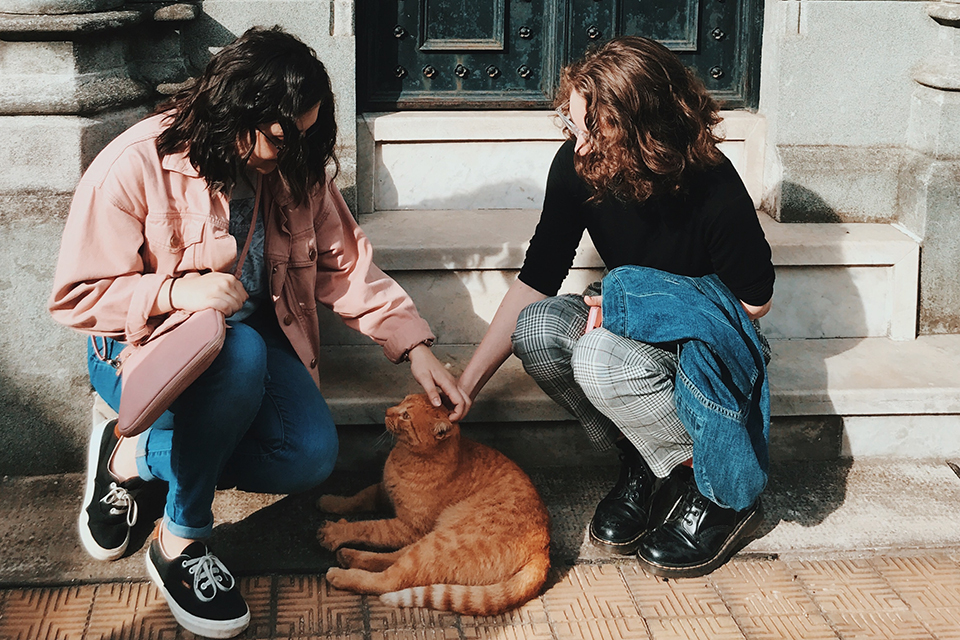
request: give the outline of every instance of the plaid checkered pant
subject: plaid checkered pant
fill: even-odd
[[[678,354],[661,348],[619,336],[600,327],[584,335],[588,308],[580,295],[560,295],[531,304],[521,312],[512,339],[514,352],[521,360],[526,371],[551,398],[570,412],[580,421],[593,444],[599,449],[610,447],[621,432],[635,446],[657,476],[665,478],[676,465],[692,457],[692,440],[677,416],[673,396]],[[598,295],[597,290],[588,290],[588,295]]]

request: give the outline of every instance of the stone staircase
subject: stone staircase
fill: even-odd
[[[774,359],[770,369],[774,425],[771,438],[774,458],[827,458],[843,456],[945,457],[960,451],[960,335],[916,336],[916,320],[919,244],[892,224],[782,224],[760,213],[778,274],[773,310],[761,323],[773,343]],[[522,263],[526,244],[536,225],[546,172],[562,136],[550,116],[541,112],[450,113],[405,113],[361,116],[358,125],[359,220],[376,248],[375,261],[407,289],[438,336],[435,353],[457,373],[464,367]],[[368,339],[343,327],[333,315],[321,316],[323,391],[340,424],[379,424],[386,407],[417,388],[404,365],[391,365]],[[511,358],[485,387],[467,421],[502,424],[570,421],[570,416],[553,404]],[[764,163],[764,120],[753,114],[729,113],[724,123],[726,140],[723,146],[759,205]],[[577,292],[601,276],[602,263],[586,236],[562,291]]]

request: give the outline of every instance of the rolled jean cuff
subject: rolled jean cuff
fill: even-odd
[[[212,515],[209,524],[203,527],[190,527],[178,524],[172,521],[167,513],[163,519],[163,526],[171,533],[182,538],[193,540],[202,540],[208,538],[212,533],[213,526]]]
[[[139,477],[145,481],[153,481],[159,479],[151,473],[146,459],[147,453],[147,441],[152,431],[148,430],[138,438],[135,461]]]

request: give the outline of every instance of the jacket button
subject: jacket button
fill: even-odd
[[[293,316],[291,314],[287,314],[283,319],[283,321],[284,325],[288,326],[292,324],[293,320]]]
[[[317,364],[317,360],[316,358],[312,358],[310,362],[310,368],[316,368]]]
[[[317,252],[315,248],[311,248],[308,255],[310,260],[315,260],[317,256]]]
[[[276,266],[273,266],[271,272],[274,274],[278,272],[278,266],[274,265]]]

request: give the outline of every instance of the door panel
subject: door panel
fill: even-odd
[[[685,64],[694,69],[724,108],[755,108],[758,96],[760,15],[760,0],[357,0],[358,44],[358,94],[361,110],[460,108],[542,108],[551,105],[562,66],[580,57],[585,50],[618,35],[639,35],[654,38],[678,54]]]
[[[428,51],[488,50],[502,52],[504,48],[505,8],[505,0],[420,0],[421,30],[419,51]]]

